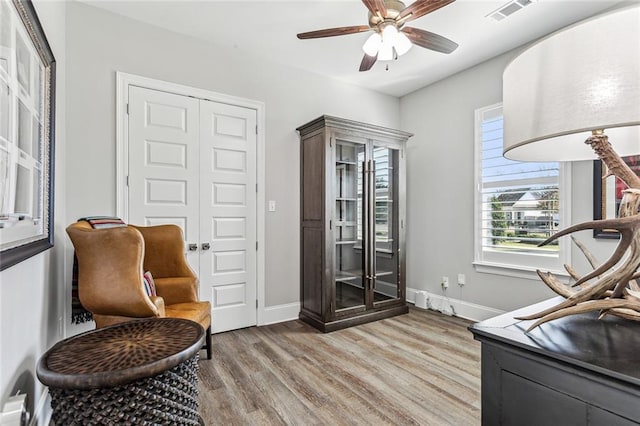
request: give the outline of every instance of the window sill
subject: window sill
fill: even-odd
[[[479,273],[483,273],[506,276],[523,279],[540,281],[540,278],[537,273],[536,268],[497,263],[481,262],[473,262],[475,271]],[[568,274],[566,271],[547,271],[553,273],[561,282],[566,284],[570,279]]]

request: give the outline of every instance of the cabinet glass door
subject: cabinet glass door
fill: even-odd
[[[334,229],[335,237],[336,268],[335,275],[335,292],[336,310],[365,305],[364,259],[362,242],[363,236],[363,199],[364,195],[363,166],[365,159],[366,145],[358,143],[336,140],[335,169],[335,225]]]
[[[399,212],[399,165],[400,151],[394,148],[373,145],[373,163],[375,188],[374,205],[374,217],[375,253],[373,265],[375,273],[373,283],[373,303],[399,298],[399,226],[398,222]]]

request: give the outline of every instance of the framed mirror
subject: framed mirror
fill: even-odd
[[[0,270],[3,270],[53,246],[53,177],[54,143],[55,90],[55,60],[31,1],[23,0],[0,0]]]
[[[594,215],[594,220],[609,219],[618,217],[618,210],[622,197],[622,192],[627,186],[619,179],[613,176],[607,176],[606,166],[599,160],[595,160],[593,167],[593,177],[594,181],[593,185]],[[640,154],[631,156],[621,157],[625,162],[636,174],[640,176]],[[594,229],[594,238],[606,238],[619,239],[619,234],[616,230],[598,229]]]

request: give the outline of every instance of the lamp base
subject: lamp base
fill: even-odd
[[[617,218],[587,222],[572,226],[556,233],[540,245],[545,245],[563,236],[586,229],[615,229],[621,233],[620,242],[609,259],[600,265],[582,244],[576,242],[595,270],[583,276],[579,276],[571,266],[565,264],[565,268],[575,282],[572,286],[568,286],[559,281],[553,274],[536,271],[543,281],[551,290],[566,298],[563,302],[535,314],[517,318],[524,320],[537,320],[528,328],[527,332],[546,322],[562,317],[596,310],[601,312],[599,318],[609,314],[640,321],[640,287],[636,281],[640,278],[640,215],[638,211],[640,204],[640,179],[627,165],[613,149],[608,141],[608,137],[601,132],[596,132],[586,141],[608,168],[610,175],[614,175],[624,181],[630,189],[624,191]]]

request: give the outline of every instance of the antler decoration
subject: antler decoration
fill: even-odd
[[[539,245],[545,245],[563,236],[586,229],[614,229],[620,232],[621,236],[619,243],[611,257],[600,265],[584,246],[573,238],[574,243],[580,248],[594,270],[581,278],[571,266],[565,264],[565,269],[576,282],[570,287],[562,283],[550,272],[536,271],[542,280],[552,291],[566,298],[562,303],[529,316],[516,318],[523,320],[537,320],[528,328],[527,332],[546,322],[570,315],[592,311],[600,311],[599,319],[609,314],[640,321],[640,288],[635,280],[640,278],[640,217],[638,210],[640,204],[640,178],[635,174],[612,148],[607,136],[597,130],[585,143],[589,144],[607,167],[610,175],[614,175],[622,180],[630,189],[624,190],[617,218],[587,222],[572,226],[557,233]]]

